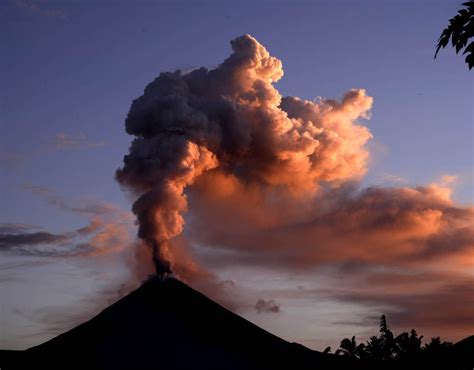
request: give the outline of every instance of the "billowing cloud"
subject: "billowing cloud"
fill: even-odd
[[[289,193],[296,197],[312,196],[324,185],[339,186],[342,182],[359,178],[366,172],[368,153],[364,146],[372,136],[367,128],[356,123],[358,118],[368,118],[373,99],[362,90],[350,90],[341,101],[330,100],[308,101],[293,97],[283,98],[273,84],[283,76],[282,64],[251,36],[245,35],[230,42],[234,53],[215,69],[200,68],[188,73],[181,72],[163,73],[146,87],[144,94],[134,101],[126,120],[126,133],[136,136],[124,161],[124,166],[116,172],[119,183],[139,195],[132,208],[139,222],[139,237],[153,249],[157,272],[170,272],[174,262],[173,253],[169,247],[169,241],[181,233],[184,226],[183,213],[188,207],[185,191],[202,178],[219,179],[228,190],[247,184],[267,190],[270,198],[272,191]]]
[[[389,283],[375,280],[367,291],[367,280],[355,279],[343,293],[336,289],[326,293],[330,299],[365,304],[393,308],[396,323],[411,323],[409,317],[419,317],[423,309],[440,301],[464,306],[470,302],[455,292],[468,292],[463,282],[474,266],[474,207],[458,205],[450,198],[456,178],[450,175],[429,185],[405,186],[409,181],[403,178],[389,177],[385,180],[398,186],[361,188],[360,181],[366,173],[369,160],[367,144],[373,136],[365,124],[369,118],[373,100],[363,89],[351,89],[340,98],[307,100],[296,97],[283,97],[274,85],[283,75],[282,64],[251,36],[246,35],[231,41],[232,54],[214,69],[199,68],[189,72],[180,71],[161,73],[132,104],[125,125],[126,132],[135,137],[116,176],[120,184],[135,196],[133,211],[138,221],[137,261],[149,272],[154,262],[157,273],[174,272],[212,296],[219,295],[217,287],[222,285],[213,272],[231,267],[246,266],[267,267],[276,271],[313,273],[319,269],[340,268],[340,276],[348,276],[357,267],[395,271],[404,271],[402,288],[390,294],[386,289]],[[434,323],[447,315],[456,314],[472,327],[472,316],[469,312],[448,310],[447,304],[439,303],[445,311],[425,316]],[[415,273],[440,276],[440,284],[427,286],[418,279],[409,279]],[[263,300],[258,307],[267,307],[268,302]],[[409,301],[411,293],[417,302]]]
[[[329,190],[310,200],[301,201],[279,195],[278,203],[266,198],[260,191],[239,187],[235,192],[203,191],[192,195],[196,217],[191,215],[188,232],[192,240],[207,248],[214,248],[217,252],[209,255],[210,260],[214,259],[214,263],[246,263],[300,269],[328,263],[357,262],[375,262],[393,264],[403,264],[432,261],[455,256],[464,262],[465,266],[474,265],[474,208],[456,206],[449,198],[450,189],[434,184],[426,187],[386,188],[377,187],[358,190],[350,187]]]

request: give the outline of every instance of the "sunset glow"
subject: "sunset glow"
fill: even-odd
[[[4,81],[0,157],[2,208],[0,223],[0,294],[1,298],[0,349],[24,349],[43,342],[85,321],[139,286],[148,276],[175,277],[241,316],[280,337],[322,351],[329,345],[336,349],[343,337],[366,339],[377,329],[380,315],[385,314],[394,330],[418,329],[428,339],[435,335],[454,342],[474,333],[474,226],[472,96],[472,75],[452,51],[433,59],[436,38],[456,5],[442,2],[411,4],[391,2],[333,2],[256,4],[206,3],[184,6],[164,2],[131,4],[83,3],[55,3],[24,0],[2,3],[3,40],[9,51],[2,66]]]

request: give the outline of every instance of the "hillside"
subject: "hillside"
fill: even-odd
[[[208,370],[296,369],[380,369],[381,364],[355,360],[313,351],[301,345],[288,342],[262,329],[224,308],[180,281],[172,278],[161,280],[155,278],[145,283],[139,288],[106,309],[92,319],[67,332],[56,337],[47,342],[24,351],[0,351],[0,366],[2,370],[30,368],[61,369],[204,369]],[[469,360],[469,354],[474,347],[473,336],[456,345],[456,357],[462,359],[462,364]],[[416,359],[415,363],[432,363],[431,369],[437,364],[454,363],[450,355],[446,355],[433,361],[425,357]],[[399,368],[406,363],[383,363],[383,368]]]

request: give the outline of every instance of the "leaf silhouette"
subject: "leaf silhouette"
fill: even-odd
[[[449,25],[444,29],[439,37],[434,57],[436,59],[439,51],[441,48],[445,48],[448,44],[450,40],[453,47],[454,47],[457,55],[464,47],[465,49],[462,54],[468,54],[465,59],[470,69],[474,66],[473,59],[474,48],[472,40],[468,45],[469,40],[474,37],[474,1],[462,3],[463,6],[468,7],[459,10],[457,15],[449,20]]]

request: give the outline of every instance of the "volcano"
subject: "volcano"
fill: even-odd
[[[361,369],[399,368],[406,365],[399,362],[380,364],[317,352],[295,343],[290,343],[262,329],[221,306],[177,279],[171,278],[163,279],[153,278],[131,293],[102,311],[97,316],[73,329],[42,344],[24,351],[0,351],[0,366],[1,370],[38,368],[45,369],[159,369],[176,370],[180,369],[233,370],[276,369]],[[457,365],[451,357],[451,352],[464,364],[468,363],[474,346],[474,336],[461,341],[459,346],[453,346],[454,350],[439,359],[420,358],[417,362]],[[469,367],[461,365],[449,369],[462,369]]]

